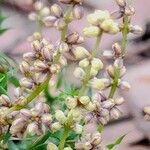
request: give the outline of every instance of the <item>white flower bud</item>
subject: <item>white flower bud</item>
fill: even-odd
[[[80,109],[76,108],[74,109],[73,109],[70,111],[68,115],[69,115],[73,116],[73,120],[79,122],[82,118],[82,111]]]
[[[52,115],[50,114],[43,114],[42,117],[42,122],[46,124],[50,124],[52,121]]]
[[[125,81],[121,81],[119,85],[120,88],[124,90],[129,90],[131,87],[129,83]]]
[[[67,64],[67,60],[62,54],[59,58],[59,62],[62,66],[66,66]]]
[[[76,67],[73,74],[74,74],[75,77],[79,79],[83,79],[85,76],[86,75],[84,70],[82,68],[78,67]]]
[[[115,56],[118,57],[122,54],[122,50],[120,45],[118,43],[114,43],[112,46],[113,51],[115,52]]]
[[[50,9],[48,7],[44,7],[40,12],[40,15],[43,17],[45,17],[49,15],[50,13]]]
[[[96,106],[94,103],[90,102],[85,106],[87,110],[91,112],[95,110]]]
[[[86,142],[84,145],[84,150],[91,150],[93,146],[92,145],[90,142]]]
[[[55,114],[55,118],[61,123],[64,124],[67,118],[66,117],[62,111],[61,110],[57,110]]]
[[[39,11],[40,10],[43,8],[43,3],[39,1],[36,1],[34,4],[34,6],[35,10]]]
[[[23,54],[23,59],[28,62],[36,60],[35,59],[35,54],[31,52],[30,52]]]
[[[100,114],[102,117],[105,117],[109,115],[109,111],[107,109],[103,109],[102,107]]]
[[[125,101],[123,97],[119,97],[115,99],[114,100],[116,105],[120,105],[124,103],[124,101]]]
[[[47,150],[58,150],[58,148],[55,144],[51,143],[48,143],[47,148]]]
[[[145,113],[149,115],[150,115],[150,107],[145,107],[144,110]]]
[[[67,97],[66,102],[66,106],[70,109],[74,109],[77,105],[77,98],[69,97]]]
[[[55,4],[50,7],[52,8],[50,8],[53,15],[59,18],[59,16],[60,18],[62,14],[62,10],[61,7],[57,4]]]
[[[114,56],[113,52],[109,50],[105,50],[103,53],[103,55],[105,58],[110,59]]]
[[[34,32],[33,35],[33,39],[36,40],[41,40],[42,37],[40,33],[38,32]]]
[[[98,71],[93,68],[91,68],[90,72],[90,76],[91,78],[95,77],[98,73]]]
[[[75,5],[73,9],[73,15],[75,19],[81,19],[82,18],[84,13],[83,8],[81,5]]]
[[[37,40],[33,41],[31,44],[32,48],[36,51],[40,51],[41,47],[40,42]]]
[[[17,98],[19,98],[23,93],[20,87],[16,88],[14,92],[14,96]]]
[[[115,73],[114,66],[110,65],[109,65],[106,69],[109,76],[112,78],[114,77],[114,71]]]
[[[75,124],[74,129],[74,131],[78,134],[82,134],[83,130],[83,126],[79,124]]]
[[[131,25],[130,25],[129,29],[131,33],[138,35],[142,34],[143,32],[143,30],[140,26],[136,25],[135,26]]]
[[[69,51],[69,47],[67,43],[63,42],[61,43],[60,43],[59,47],[59,51],[60,53],[64,53]]]
[[[36,122],[32,122],[34,123],[30,123],[27,128],[27,132],[32,135],[35,135],[36,134],[38,130],[38,126]]]
[[[89,66],[89,60],[86,58],[82,60],[79,62],[79,67],[83,68],[87,68],[85,67]]]
[[[62,19],[58,19],[55,23],[56,28],[59,30],[63,30],[66,25],[65,21],[61,18]]]
[[[102,78],[102,79],[95,78],[91,80],[90,83],[91,87],[97,90],[104,90],[110,83],[109,79]]]
[[[92,68],[93,68],[98,71],[103,68],[103,64],[101,60],[97,58],[93,58],[92,62],[91,60]]]
[[[76,47],[76,48],[73,52],[77,60],[78,59],[82,59],[90,55],[90,54],[84,47],[78,46],[80,47]]]
[[[45,25],[45,26],[49,27],[53,27],[55,23],[57,20],[58,19],[54,16],[49,16],[47,17],[43,20],[43,21]]]
[[[55,132],[61,129],[62,126],[61,125],[59,122],[56,122],[52,124],[51,127],[52,131]]]
[[[92,143],[94,146],[98,146],[101,142],[102,141],[101,134],[100,133],[96,133],[96,135],[95,133],[92,139]]]
[[[130,7],[125,7],[125,15],[130,16],[134,15],[135,13],[135,11],[134,7],[128,6]]]
[[[37,14],[35,12],[31,12],[28,16],[29,20],[34,21],[37,19]]]
[[[121,115],[120,111],[116,108],[112,108],[110,111],[110,116],[114,119],[118,119]]]
[[[41,51],[42,57],[46,60],[51,60],[51,56],[52,58],[51,53],[51,52],[49,48],[48,47],[44,47]]]
[[[99,120],[102,125],[106,125],[108,122],[108,121],[105,116],[105,119],[104,117],[100,117]]]
[[[83,32],[85,36],[90,38],[91,37],[96,37],[100,34],[100,30],[99,27],[93,26],[88,27],[84,28]]]
[[[70,147],[66,147],[62,150],[74,150]]]
[[[90,101],[90,98],[87,96],[83,96],[79,98],[79,100],[83,105],[87,105]]]
[[[115,34],[119,32],[120,30],[117,23],[115,23],[112,19],[108,19],[104,21],[103,21],[100,26],[101,26],[102,29],[106,32],[110,34]]]

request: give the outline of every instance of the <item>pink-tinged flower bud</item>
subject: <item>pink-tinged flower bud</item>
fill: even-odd
[[[121,115],[121,114],[120,110],[116,108],[112,108],[110,111],[110,116],[114,119],[118,119]]]
[[[43,3],[39,1],[38,1],[34,3],[34,6],[35,10],[39,11],[40,10],[43,8]]]
[[[89,26],[91,27],[87,27],[83,29],[83,32],[85,36],[90,38],[91,37],[97,37],[100,33],[100,28],[96,26]]]
[[[58,150],[58,148],[55,144],[51,143],[48,143],[47,148],[47,150]]]
[[[116,43],[112,45],[112,48],[114,52],[116,57],[117,57],[121,56],[122,52],[121,46],[117,43]]]
[[[135,9],[133,7],[129,6],[130,7],[125,7],[125,15],[130,16],[134,15],[135,13]]]
[[[81,19],[82,18],[84,14],[83,7],[80,5],[75,5],[73,9],[73,15],[75,19]]]
[[[114,100],[114,101],[116,105],[120,105],[124,103],[124,101],[125,101],[123,97],[119,97],[115,99]]]
[[[82,134],[83,130],[83,126],[79,124],[75,124],[74,129],[73,130],[78,134]]]
[[[143,30],[140,26],[136,25],[135,26],[131,25],[129,27],[129,31],[134,34],[139,35],[143,33]]]
[[[79,34],[76,32],[69,34],[66,39],[66,42],[69,44],[76,44],[79,38]]]
[[[64,20],[65,19],[60,18],[62,19],[58,19],[55,23],[56,28],[61,31],[62,30],[65,28],[66,24]]]
[[[113,52],[109,50],[105,50],[103,53],[103,55],[106,59],[110,59],[114,56]]]
[[[66,105],[69,109],[74,109],[77,105],[77,98],[69,97],[68,96],[65,103]]]
[[[28,62],[33,61],[34,61],[36,57],[34,53],[30,52],[23,54],[23,59]]]
[[[117,4],[121,7],[125,7],[126,5],[126,1],[124,0],[115,0]]]
[[[83,47],[79,46],[80,47],[76,47],[76,48],[73,52],[77,60],[78,59],[82,59],[87,57],[91,54]]]
[[[65,4],[69,4],[73,1],[71,0],[59,0],[60,2]]]
[[[102,125],[105,125],[109,122],[108,121],[106,118],[102,117],[101,117],[98,119],[99,121]]]
[[[44,47],[41,51],[42,57],[46,60],[51,60],[52,59],[51,52],[47,47]]]
[[[20,65],[20,71],[24,74],[29,72],[30,70],[30,65],[25,61],[23,61]]]
[[[10,100],[8,96],[3,94],[0,96],[0,105],[7,106],[11,105],[10,104]]]
[[[52,5],[50,9],[52,14],[57,17],[58,17],[58,18],[62,16],[62,8],[57,4],[53,4],[55,5]]]
[[[116,11],[112,13],[111,14],[111,19],[119,19],[123,17],[123,13],[119,10],[120,11]]]
[[[34,106],[34,108],[39,114],[44,112],[43,108],[44,104],[45,103],[39,102]]]
[[[45,25],[45,26],[49,27],[53,27],[55,23],[57,20],[58,19],[54,16],[49,16],[47,17],[43,20],[43,21]]]
[[[101,60],[97,58],[93,58],[93,60],[91,62],[92,68],[98,71],[103,68],[103,64]]]
[[[64,53],[69,51],[69,47],[67,43],[63,42],[60,43],[58,48],[60,53]]]
[[[80,35],[76,43],[76,44],[80,44],[84,42],[84,38],[81,36]]]
[[[119,88],[120,88],[124,90],[128,90],[132,87],[131,86],[129,83],[125,81],[121,81],[119,84]]]
[[[54,133],[55,132],[61,129],[62,125],[58,122],[56,122],[51,125],[51,129]]]
[[[20,113],[23,117],[30,118],[31,116],[31,111],[27,109],[22,109],[21,108]]]
[[[65,115],[61,110],[57,110],[55,114],[55,116],[56,120],[57,120],[62,124],[64,124],[67,119]]]
[[[40,15],[43,17],[45,17],[49,15],[50,13],[50,9],[48,7],[44,7],[40,12]]]
[[[117,69],[121,69],[123,66],[123,59],[121,58],[119,58],[115,60],[114,63],[114,67]]]
[[[14,94],[15,97],[18,98],[21,96],[22,96],[23,92],[20,87],[19,87],[15,89]]]
[[[32,134],[30,135],[35,135],[38,131],[38,126],[36,122],[34,122],[30,123],[27,127],[27,133]]]
[[[107,109],[111,108],[116,104],[110,99],[106,101],[105,100],[102,104],[102,107]]]
[[[75,67],[74,73],[73,73],[75,77],[79,79],[83,79],[85,76],[86,75],[84,70],[82,68],[78,67],[76,69]]]
[[[101,109],[100,115],[103,117],[107,117],[105,116],[109,115],[109,111],[106,109]]]
[[[144,112],[149,115],[150,115],[150,107],[149,106],[144,108]]]
[[[96,135],[95,133],[92,139],[92,143],[94,146],[98,146],[101,142],[102,141],[101,134],[100,133],[96,133]]]
[[[41,72],[47,69],[48,67],[44,62],[40,61],[35,61],[34,64],[34,71],[39,72]]]
[[[85,67],[89,66],[89,60],[86,58],[82,60],[79,62],[79,67],[83,68],[87,68]]]
[[[34,85],[32,80],[26,78],[22,78],[20,81],[20,85],[26,88],[32,89]]]

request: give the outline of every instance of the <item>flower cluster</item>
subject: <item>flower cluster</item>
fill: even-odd
[[[83,30],[85,37],[96,37],[96,42],[92,51],[87,50],[84,46],[79,45],[84,42],[84,38],[76,32],[68,33],[68,27],[73,19],[81,19],[83,15],[83,9],[81,5],[84,0],[58,0],[62,3],[68,5],[68,7],[65,13],[59,4],[55,4],[50,7],[44,7],[43,3],[37,1],[34,5],[36,11],[28,16],[33,20],[35,20],[48,27],[54,27],[61,32],[61,39],[55,44],[50,43],[49,41],[42,37],[40,33],[36,32],[30,37],[27,39],[30,41],[33,52],[24,53],[22,62],[20,65],[20,70],[23,76],[20,81],[20,87],[16,88],[14,96],[16,100],[10,100],[9,96],[3,95],[0,96],[0,133],[10,132],[12,136],[21,138],[30,135],[35,136],[44,135],[47,130],[58,140],[47,139],[47,150],[98,150],[102,149],[102,139],[101,135],[98,131],[95,133],[84,133],[84,129],[89,122],[94,120],[96,124],[105,125],[113,119],[117,119],[121,116],[121,112],[117,107],[124,103],[124,98],[115,96],[115,93],[118,88],[125,90],[126,89],[130,89],[130,84],[122,79],[126,72],[126,69],[123,62],[126,48],[127,34],[131,32],[134,33],[141,33],[141,27],[130,25],[130,17],[134,14],[134,10],[132,7],[128,6],[125,0],[116,0],[120,10],[110,14],[107,10],[97,10],[93,13],[87,16],[87,20],[91,25]],[[48,105],[45,96],[42,92],[50,85],[55,84],[54,78],[68,65],[67,60],[68,58],[77,64],[73,72],[74,76],[81,81],[81,88],[78,88],[75,93],[65,95],[60,103],[60,106],[51,102],[51,105]],[[123,37],[121,44],[117,43],[113,44],[111,51],[104,51],[102,56],[97,56],[101,38],[104,33],[110,34],[111,35],[119,32],[123,33]],[[49,99],[59,100],[63,97],[59,96],[65,94],[63,87],[60,89],[55,89],[62,93],[54,98],[49,95]],[[108,66],[104,66],[101,57],[107,58],[112,59],[112,63]],[[74,135],[70,145],[66,142],[71,134],[72,132]],[[146,117],[149,121],[149,108],[145,108]],[[106,74],[106,76],[97,77],[103,69]],[[116,19],[122,19],[123,20],[121,24],[116,22]],[[87,94],[88,89],[91,89],[94,94]],[[31,101],[36,100],[36,102]]]

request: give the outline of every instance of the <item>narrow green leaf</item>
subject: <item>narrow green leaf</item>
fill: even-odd
[[[121,144],[121,143],[127,134],[126,134],[122,136],[117,139],[114,143],[107,145],[107,148],[110,150],[111,150],[116,146],[120,144]]]
[[[104,126],[102,124],[98,124],[100,125],[97,125],[97,131],[100,133],[102,133],[103,129],[104,131]]]
[[[1,35],[9,29],[6,28],[2,28],[4,29],[0,29],[0,35]]]
[[[19,87],[20,85],[19,80],[14,76],[9,76],[8,81],[9,79],[9,82],[13,84],[15,87]]]
[[[7,95],[7,91],[1,86],[0,87],[0,95],[4,94]]]

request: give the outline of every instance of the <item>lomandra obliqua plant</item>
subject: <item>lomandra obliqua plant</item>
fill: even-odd
[[[68,33],[69,24],[74,20],[77,20],[83,18],[83,9],[82,4],[83,0],[60,0],[60,2],[66,6],[65,11],[57,4],[52,5],[50,8],[45,6],[40,2],[36,2],[34,5],[36,11],[30,14],[29,18],[37,21],[41,31],[43,26],[54,27],[60,32],[60,40],[55,43],[54,45],[42,37],[40,33],[36,32],[29,38],[33,51],[24,54],[22,63],[20,65],[20,69],[23,75],[23,76],[20,80],[20,87],[15,89],[14,94],[14,98],[7,95],[1,95],[0,100],[0,118],[1,148],[4,149],[35,150],[39,149],[56,150],[97,150],[106,149],[106,146],[102,145],[101,128],[107,124],[110,120],[117,119],[121,116],[121,112],[118,107],[124,102],[124,98],[115,96],[116,89],[130,89],[130,84],[122,79],[126,71],[123,61],[126,51],[127,35],[130,33],[137,34],[141,33],[141,28],[130,24],[131,17],[134,13],[134,9],[124,0],[114,0],[120,9],[112,13],[106,10],[97,10],[91,14],[88,15],[87,18],[89,25],[83,29],[84,36],[88,38],[95,38],[96,40],[92,50],[88,51],[85,47],[79,45],[84,45],[84,38],[76,32]],[[104,51],[102,56],[98,56],[100,43],[103,35],[106,34],[112,35],[122,33],[122,38],[121,43],[114,43],[111,51]],[[70,62],[78,64],[73,73],[74,77],[80,80],[81,86],[78,88],[64,81],[64,73],[68,64],[67,60],[68,58]],[[94,133],[88,132],[86,130],[86,126],[92,121],[97,127]],[[112,64],[105,66],[101,60],[102,57],[112,59]],[[54,86],[58,96],[53,97],[47,92]],[[122,136],[113,144],[108,145],[107,148],[111,149],[116,145],[120,143],[124,136]],[[101,73],[102,70],[106,72],[106,76],[101,78],[97,77],[98,73]],[[119,19],[123,21],[118,24],[117,21]],[[93,90],[92,94],[89,93],[89,89]]]

